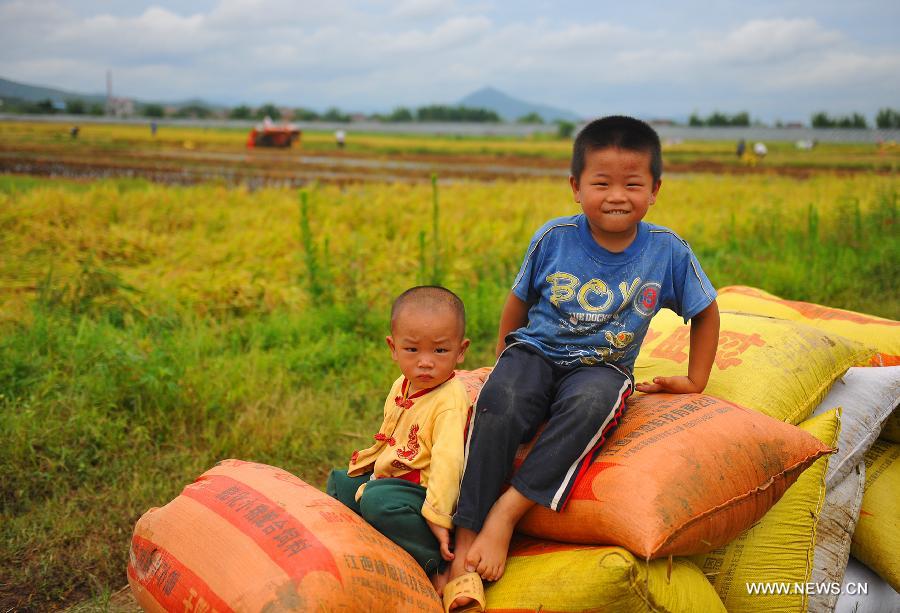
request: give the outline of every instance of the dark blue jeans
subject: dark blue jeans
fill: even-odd
[[[516,342],[504,351],[481,391],[470,424],[465,467],[454,524],[477,532],[481,530],[486,516],[508,482],[523,495],[536,503],[557,511],[565,506],[579,471],[594,459],[609,430],[616,424],[626,399],[633,391],[633,379],[617,369],[605,365],[564,367],[553,362],[532,346]],[[547,423],[528,456],[510,481],[510,475],[517,447],[532,438],[541,424]]]

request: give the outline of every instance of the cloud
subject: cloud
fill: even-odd
[[[402,0],[392,3],[390,13],[393,17],[411,19],[417,19],[433,17],[443,15],[454,10],[454,3],[446,0]]]
[[[458,50],[476,41],[489,30],[491,23],[487,18],[480,16],[473,17],[455,17],[449,19],[430,31],[411,30],[390,34],[382,34],[370,39],[374,44],[372,51],[386,53],[393,59],[405,60],[398,55],[417,54],[428,55],[432,53]]]
[[[840,32],[824,29],[815,19],[772,19],[768,20],[752,20],[731,31],[723,38],[713,39],[702,42],[698,50],[713,55],[721,61],[743,64],[769,64],[777,62],[794,61],[799,56],[823,51],[845,42],[845,38]]]
[[[513,8],[480,0],[328,1],[220,0],[209,10],[170,8],[156,5],[116,14],[85,10],[85,17],[73,12],[74,4],[19,0],[0,0],[0,57],[4,57],[3,76],[30,83],[97,91],[86,83],[102,83],[107,67],[114,70],[117,92],[142,98],[175,99],[193,96],[255,104],[267,100],[289,105],[374,110],[436,102],[451,103],[483,85],[493,85],[519,97],[595,115],[597,108],[646,108],[661,116],[679,112],[762,108],[774,98],[786,106],[791,98],[817,100],[820,106],[849,104],[868,91],[872,106],[897,104],[900,55],[896,42],[873,44],[830,21],[828,25],[793,6],[793,17],[760,19],[745,4],[730,25],[710,19],[667,23],[665,19],[638,19],[614,19],[601,11],[553,18],[554,11],[527,12],[528,1]]]
[[[130,64],[154,63],[161,61],[179,62],[181,58],[201,55],[205,50],[223,43],[222,37],[205,27],[205,18],[198,14],[184,17],[160,8],[152,7],[136,18],[125,19],[104,15],[89,18],[79,22],[68,22],[60,26],[44,43],[56,50],[78,49],[78,56],[95,58],[101,60],[109,58]]]

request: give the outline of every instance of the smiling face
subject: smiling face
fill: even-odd
[[[589,151],[585,157],[585,165],[580,177],[570,176],[570,182],[576,202],[580,204],[585,214],[593,237],[598,244],[610,251],[621,252],[631,244],[637,234],[637,226],[655,200],[662,181],[654,182],[650,169],[650,153],[610,147]]]
[[[442,307],[431,309],[415,305],[410,305],[403,308],[396,318],[392,327],[392,335],[386,338],[393,357],[403,374],[410,382],[409,393],[436,386],[444,382],[464,359],[465,352],[469,344],[469,340],[463,338],[462,322],[457,314],[450,308]]]

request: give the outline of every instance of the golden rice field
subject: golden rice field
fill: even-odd
[[[0,440],[0,609],[56,610],[88,597],[99,608],[122,585],[130,530],[141,513],[174,497],[187,482],[218,460],[233,457],[279,465],[320,486],[329,467],[340,464],[376,428],[385,392],[396,373],[383,342],[392,296],[416,283],[441,282],[458,292],[466,302],[473,345],[464,367],[474,368],[491,363],[499,309],[533,231],[547,219],[578,212],[565,179],[438,183],[311,185],[303,190],[230,188],[223,185],[169,186],[138,180],[68,181],[0,175]],[[680,174],[667,177],[647,220],[672,227],[690,242],[715,285],[750,284],[779,295],[900,319],[900,234],[897,221],[898,177],[892,173],[816,174],[804,179],[766,174],[736,175]],[[123,137],[109,127],[111,144]]]
[[[50,273],[57,281],[71,279],[88,260],[114,273],[138,290],[130,299],[138,309],[150,313],[161,304],[188,307],[200,313],[230,311],[264,313],[282,308],[301,309],[316,305],[318,299],[304,290],[305,258],[300,229],[300,191],[272,189],[253,192],[214,186],[179,188],[146,184],[98,182],[83,184],[48,181],[20,191],[13,185],[0,194],[0,220],[6,230],[0,272],[4,320],[23,318],[39,284]],[[419,235],[424,233],[429,271],[434,249],[439,250],[444,282],[458,288],[476,286],[482,278],[512,278],[533,230],[550,218],[579,212],[565,181],[456,184],[439,188],[438,236],[434,241],[431,186],[395,185],[318,186],[308,189],[308,218],[313,240],[329,286],[341,301],[351,296],[370,307],[384,307],[392,295],[418,280],[422,261]],[[870,241],[891,241],[897,228],[887,223],[882,237],[860,235],[862,220],[879,211],[892,214],[898,181],[892,177],[861,175],[842,177],[823,175],[807,180],[762,176],[731,178],[704,174],[666,179],[657,202],[646,219],[676,229],[699,252],[718,258],[718,245],[732,241],[758,240],[760,252],[741,254],[749,261],[765,260],[766,242],[773,247],[791,232],[807,233],[812,213],[818,235],[842,237],[862,250],[876,248]],[[777,293],[826,299],[832,297],[808,279],[793,287],[760,283]],[[845,306],[891,315],[897,304],[867,304],[848,296],[840,300]],[[719,284],[748,282],[726,267],[712,273]],[[839,288],[844,281],[828,280],[828,286]]]

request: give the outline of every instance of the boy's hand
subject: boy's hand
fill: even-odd
[[[649,393],[656,393],[663,392],[683,394],[684,393],[701,393],[706,386],[700,386],[696,384],[687,376],[673,376],[671,377],[655,377],[652,382],[643,382],[636,384],[635,388],[640,392]]]
[[[655,377],[652,382],[641,382],[635,386],[637,390],[646,393],[668,392],[673,393],[702,393],[707,384],[717,349],[720,323],[718,307],[716,301],[712,301],[706,308],[691,319],[689,364],[688,365],[688,376]]]
[[[456,557],[450,550],[450,530],[431,521],[426,519],[427,524],[437,540],[440,546],[440,550],[442,558],[447,561],[451,561]]]

